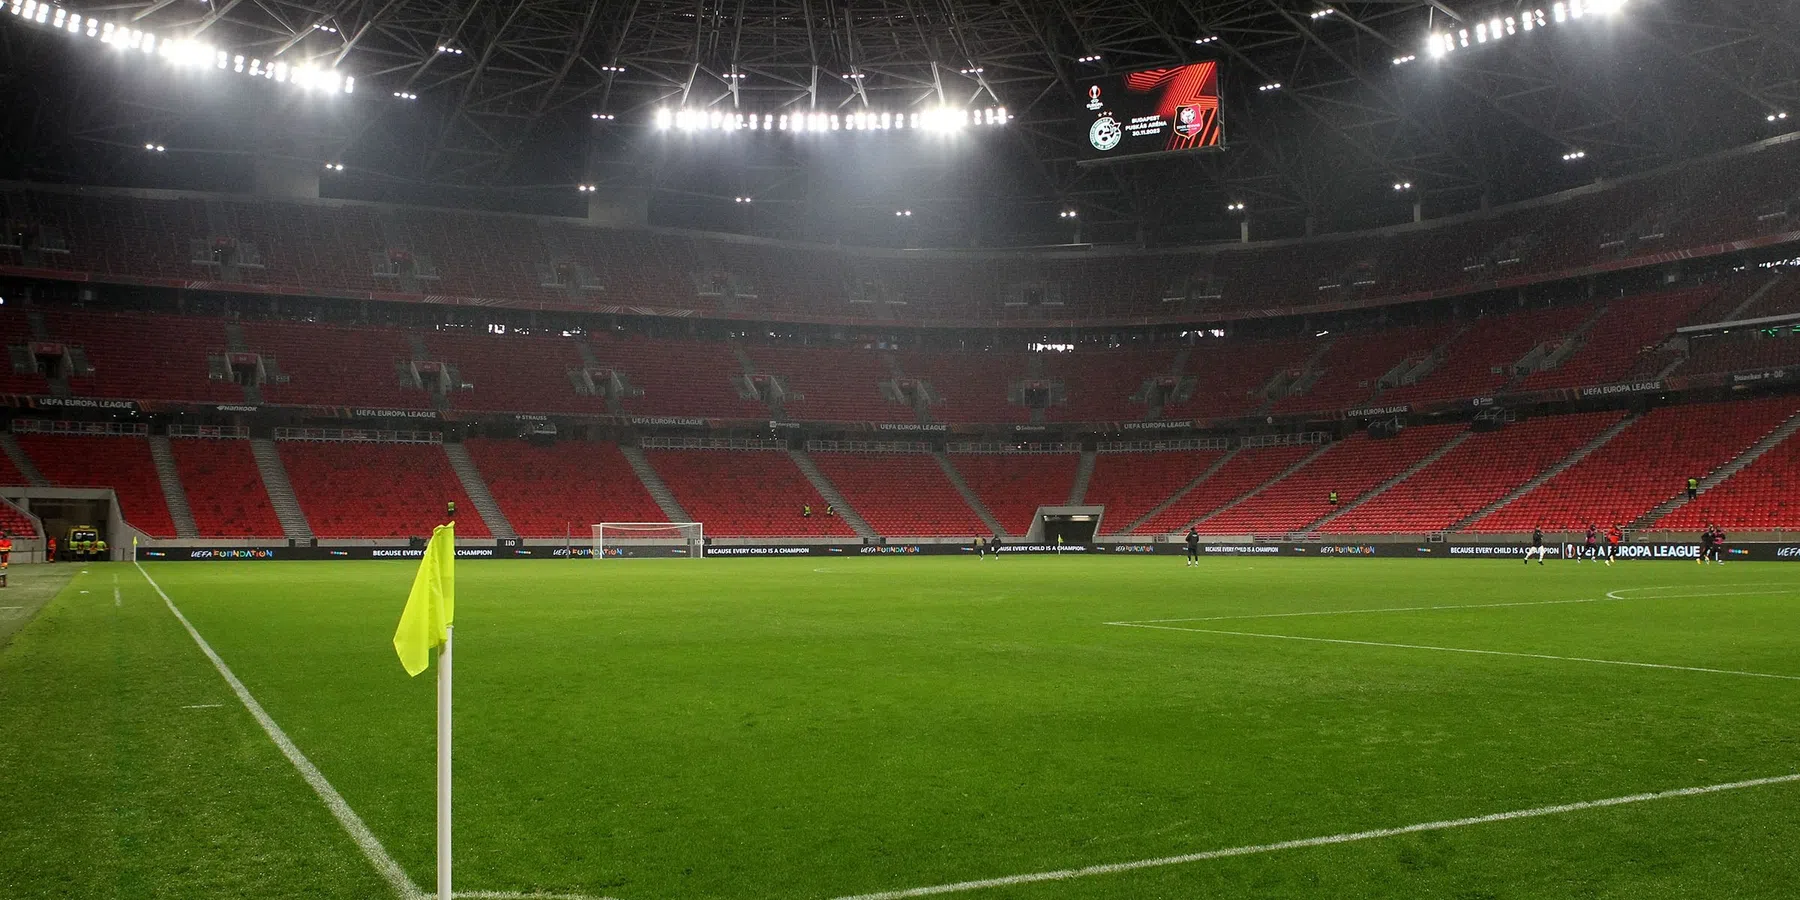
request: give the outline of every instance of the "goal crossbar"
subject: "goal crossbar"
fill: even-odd
[[[623,556],[635,548],[647,556],[661,555],[660,550],[666,548],[670,555],[684,555],[689,558],[701,559],[705,542],[703,524],[699,522],[604,522],[592,524],[592,543],[593,557],[597,559],[605,558],[610,549],[615,556]]]

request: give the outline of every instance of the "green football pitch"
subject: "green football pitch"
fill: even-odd
[[[1792,566],[1417,560],[1233,559],[1019,557],[987,562],[964,558],[459,563],[456,645],[456,882],[470,896],[564,895],[635,900],[946,896],[971,898],[1791,898],[1800,861],[1800,587]],[[37,612],[0,592],[0,617],[29,618],[0,653],[0,898],[386,898],[433,883],[434,673],[407,679],[390,645],[414,563],[238,563],[93,564]],[[285,754],[159,594],[152,577],[303,762]]]

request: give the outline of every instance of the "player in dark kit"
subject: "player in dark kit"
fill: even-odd
[[[1524,562],[1528,565],[1534,552],[1541,566],[1544,564],[1544,559],[1547,551],[1544,542],[1544,533],[1541,525],[1534,527],[1532,538],[1532,545],[1525,553]]]
[[[1187,559],[1186,566],[1198,566],[1198,554],[1199,538],[1196,527],[1191,527],[1185,538],[1186,544]]]
[[[1700,543],[1699,553],[1696,560],[1697,564],[1704,564],[1708,562],[1711,556],[1714,538],[1714,527],[1708,523],[1702,532],[1699,539]]]
[[[1578,559],[1578,563],[1587,559],[1598,559],[1598,530],[1596,525],[1590,523],[1587,528],[1583,553]]]
[[[1715,525],[1713,529],[1713,535],[1711,547],[1711,557],[1712,561],[1722,565],[1726,541],[1726,534],[1723,529]]]

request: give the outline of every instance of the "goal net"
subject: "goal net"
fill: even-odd
[[[698,522],[675,523],[605,522],[592,525],[592,550],[594,558],[619,557],[684,557],[698,559],[703,557],[704,539],[703,524]]]

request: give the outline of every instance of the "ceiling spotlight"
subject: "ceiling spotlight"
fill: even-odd
[[[330,162],[323,164],[326,171],[336,171],[340,172],[344,170],[345,166],[341,163],[331,163]]]
[[[973,66],[959,70],[960,74],[965,76],[982,74],[984,72],[984,68],[979,66]]]
[[[1316,20],[1330,16],[1334,14],[1336,10],[1329,8],[1325,8],[1313,12],[1309,14],[1309,19]]]
[[[393,92],[394,97],[404,100],[411,101],[418,99],[418,95],[414,93],[402,91]]]
[[[601,121],[616,121],[616,115],[612,114],[596,113],[591,114],[591,119]]]
[[[1397,66],[1416,61],[1417,57],[1414,53],[1393,58],[1392,64]]]
[[[1078,218],[1078,211],[1071,209],[1067,209],[1059,212],[1059,218],[1068,219],[1073,219]]]
[[[577,186],[579,192],[589,193],[596,192],[597,189],[595,185],[589,184],[582,184]]]
[[[338,29],[321,23],[313,25],[314,29],[327,33],[335,34],[338,33]]]
[[[1587,154],[1583,151],[1579,150],[1573,150],[1562,155],[1563,161],[1570,162],[1580,160],[1585,158]]]
[[[1091,64],[1099,63],[1102,58],[1100,54],[1090,54],[1076,58],[1076,63]]]
[[[904,210],[898,210],[894,213],[896,217],[911,217],[913,213],[909,208]]]
[[[1396,182],[1393,186],[1394,191],[1398,192],[1402,192],[1411,190],[1413,186],[1411,182],[1406,181],[1404,182]]]
[[[1784,120],[1788,118],[1788,113],[1784,111],[1780,111],[1769,114],[1766,118],[1768,122],[1772,123]]]
[[[1234,202],[1227,205],[1227,210],[1231,212],[1243,212],[1246,208],[1246,204],[1242,202]]]
[[[1258,86],[1258,92],[1266,92],[1278,90],[1284,86],[1279,81]]]
[[[748,204],[753,202],[751,197],[744,196],[734,197],[734,202],[741,204]]]
[[[1213,43],[1219,40],[1218,36],[1214,35],[1210,35],[1205,37],[1195,39],[1194,43],[1197,45],[1204,45]]]
[[[147,151],[158,152],[165,152],[166,149],[164,145],[150,143],[143,145]]]
[[[456,55],[463,55],[465,51],[443,45],[439,45],[436,49],[437,53],[441,54]]]

